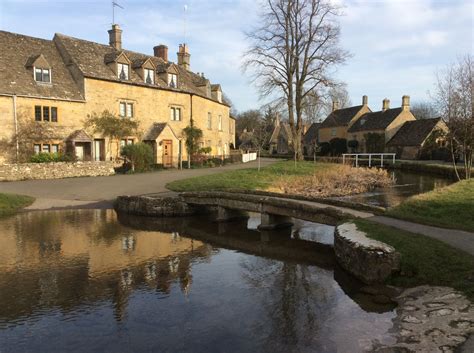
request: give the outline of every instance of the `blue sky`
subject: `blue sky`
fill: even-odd
[[[399,105],[403,94],[411,95],[412,101],[421,101],[429,99],[428,91],[433,90],[436,70],[455,60],[457,56],[474,52],[473,23],[474,1],[467,0],[331,0],[344,6],[344,15],[341,19],[341,46],[352,53],[352,57],[336,73],[337,78],[346,82],[353,103],[359,103],[362,95],[367,94],[371,108],[378,110],[384,97],[390,98],[393,106]],[[191,67],[194,72],[203,72],[212,82],[220,83],[239,111],[254,108],[264,103],[258,100],[258,94],[241,70],[242,54],[247,45],[243,32],[255,26],[260,0],[117,0],[126,10],[116,10],[116,20],[123,29],[123,45],[126,49],[152,54],[154,45],[162,43],[168,45],[170,58],[175,61],[178,44],[184,41],[184,25],[183,6],[187,4],[187,40],[191,53]],[[57,32],[80,38],[105,43],[109,42],[107,32],[111,23],[111,1],[67,0],[58,1],[54,0],[0,0],[0,30],[4,30],[49,39]]]

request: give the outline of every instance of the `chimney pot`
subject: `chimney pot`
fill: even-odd
[[[337,101],[333,101],[332,104],[332,111],[338,110],[339,108],[339,102]]]
[[[404,95],[403,97],[402,95],[402,109],[405,110],[410,110],[410,97],[408,95]]]
[[[184,43],[185,44],[180,44],[179,47],[177,55],[178,61],[178,65],[182,67],[187,70],[190,70],[190,57],[188,45]]]
[[[368,97],[367,95],[363,95],[362,98],[362,104],[364,105],[368,105]]]
[[[383,101],[382,111],[386,111],[386,110],[390,109],[390,100],[386,98]]]
[[[157,46],[156,46],[153,48],[154,52],[154,56],[162,59],[166,62],[168,62],[168,47],[165,45],[161,44]]]
[[[109,36],[109,45],[116,49],[117,50],[122,50],[122,37],[121,39],[122,31],[118,24],[112,24],[112,29],[108,30]]]

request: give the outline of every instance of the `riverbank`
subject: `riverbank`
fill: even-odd
[[[245,169],[234,172],[216,174],[211,177],[199,177],[175,181],[165,185],[168,189],[178,192],[239,190],[248,191],[268,191],[277,193],[309,197],[327,197],[361,193],[368,191],[374,188],[391,184],[391,180],[385,171],[375,169],[357,168],[331,163],[314,163],[306,161],[300,161],[295,165],[294,161],[280,161],[272,165],[264,168],[259,171],[255,169]]]
[[[8,216],[17,212],[23,208],[29,206],[34,202],[34,198],[28,196],[13,194],[8,194],[0,193],[0,217]]]
[[[371,238],[393,246],[401,255],[401,272],[389,279],[389,284],[405,288],[423,285],[452,287],[464,293],[470,300],[474,302],[474,256],[463,251],[452,247],[441,241],[418,234],[411,233],[362,219],[358,219],[353,222]]]
[[[447,228],[464,230],[474,232],[474,180],[464,180],[449,186],[429,192],[411,197],[397,206],[388,210],[387,215],[391,217],[402,219],[424,224]]]

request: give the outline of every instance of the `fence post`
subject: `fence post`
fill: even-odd
[[[383,169],[383,160],[384,154],[381,154],[381,166]]]
[[[358,167],[358,154],[356,154],[356,167]]]
[[[345,154],[343,154],[343,165],[345,165]]]
[[[369,154],[369,169],[371,166],[371,156],[373,155]]]
[[[393,160],[393,164],[395,164],[395,154],[392,154]]]

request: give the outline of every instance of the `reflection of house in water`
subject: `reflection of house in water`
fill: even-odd
[[[0,322],[5,320],[10,321],[24,315],[31,315],[45,307],[57,307],[65,311],[69,311],[80,305],[109,299],[113,301],[117,318],[121,319],[126,311],[130,291],[138,287],[145,289],[169,293],[173,283],[177,283],[185,295],[189,293],[191,282],[191,265],[194,259],[210,256],[210,248],[201,242],[181,237],[177,234],[131,230],[120,225],[114,211],[78,211],[68,212],[26,213],[0,222],[1,245],[0,250],[0,302],[12,304],[0,307]],[[22,293],[22,297],[18,298],[16,293]]]

